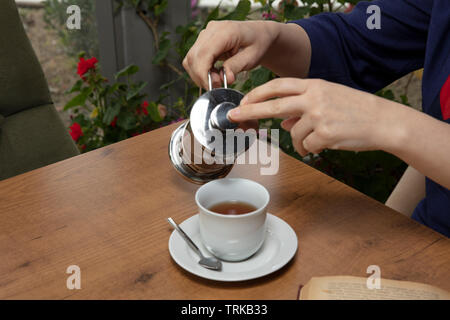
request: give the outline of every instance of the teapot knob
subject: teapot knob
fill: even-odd
[[[230,110],[236,108],[236,104],[229,102],[222,102],[215,107],[212,111],[210,117],[210,127],[224,131],[228,129],[235,129],[238,127],[238,123],[233,122],[228,119],[227,115]]]

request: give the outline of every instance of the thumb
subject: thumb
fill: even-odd
[[[251,70],[255,65],[255,60],[256,52],[250,47],[248,47],[243,49],[228,59],[224,61],[223,66],[226,73],[228,83],[231,84],[235,82],[237,74],[242,71]]]

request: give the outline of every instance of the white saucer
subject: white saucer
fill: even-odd
[[[260,250],[248,259],[240,262],[222,262],[222,271],[215,271],[206,269],[198,264],[199,258],[196,254],[174,229],[169,240],[169,250],[172,257],[176,263],[187,271],[203,278],[220,281],[240,281],[253,279],[261,277],[277,271],[289,262],[296,253],[298,241],[296,234],[292,228],[283,220],[268,213],[266,222],[267,230],[267,236]],[[198,218],[198,214],[189,218],[180,224],[181,228],[185,231],[198,246],[205,256],[212,256],[203,245],[200,238]]]

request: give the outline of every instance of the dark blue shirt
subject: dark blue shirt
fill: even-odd
[[[423,111],[433,117],[450,124],[450,0],[377,0],[369,2],[361,2],[349,13],[326,13],[293,22],[303,27],[310,38],[312,49],[311,65],[309,73],[309,78],[320,78],[370,92],[376,92],[397,79],[417,69],[424,68],[422,84]],[[450,238],[450,190],[426,177],[426,196],[417,206],[412,217],[416,220],[445,235]],[[366,8],[371,5],[376,5],[381,9],[380,29],[368,29],[366,21],[374,13]],[[446,159],[441,170],[450,170],[450,159]]]

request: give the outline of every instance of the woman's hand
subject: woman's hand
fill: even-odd
[[[234,83],[237,74],[241,71],[250,70],[259,64],[263,56],[276,38],[278,30],[275,23],[260,21],[243,22],[235,21],[211,21],[204,30],[201,31],[197,40],[184,59],[183,65],[195,83],[200,87],[208,88],[207,75],[208,71],[211,70],[215,62],[219,60],[223,60],[228,83]],[[212,82],[217,85],[221,83],[221,76],[216,72],[212,72]]]
[[[358,151],[373,150],[384,150],[397,156],[426,176],[450,190],[450,138],[450,124],[398,103],[367,93],[341,85],[317,79],[307,80],[292,78],[280,78],[271,81],[253,90],[244,97],[239,108],[233,109],[229,115],[230,119],[239,122],[252,119],[273,118],[287,118],[282,123],[283,127],[291,133],[293,144],[298,153],[304,156],[309,152],[318,153],[326,148]]]
[[[305,77],[309,69],[311,53],[311,47],[309,39],[304,29],[295,24],[287,24],[270,21],[210,21],[205,30],[201,31],[199,37],[186,56],[183,62],[184,67],[194,82],[199,86],[208,89],[207,73],[211,70],[212,81],[214,86],[220,86],[222,77],[213,68],[216,61],[224,61],[223,66],[227,76],[227,80],[229,84],[234,82],[238,73],[242,71],[249,70],[261,64],[281,76]]]
[[[318,153],[327,148],[360,151],[367,150],[386,149],[396,138],[397,124],[392,122],[393,110],[397,105],[403,109],[401,105],[365,92],[357,90],[341,85],[317,79],[305,80],[293,78],[280,78],[271,81],[253,90],[244,97],[239,108],[232,110],[229,116],[231,120],[239,122],[251,119],[272,118],[286,118],[282,123],[282,127],[291,133],[294,147],[300,155],[305,156],[310,152]]]

